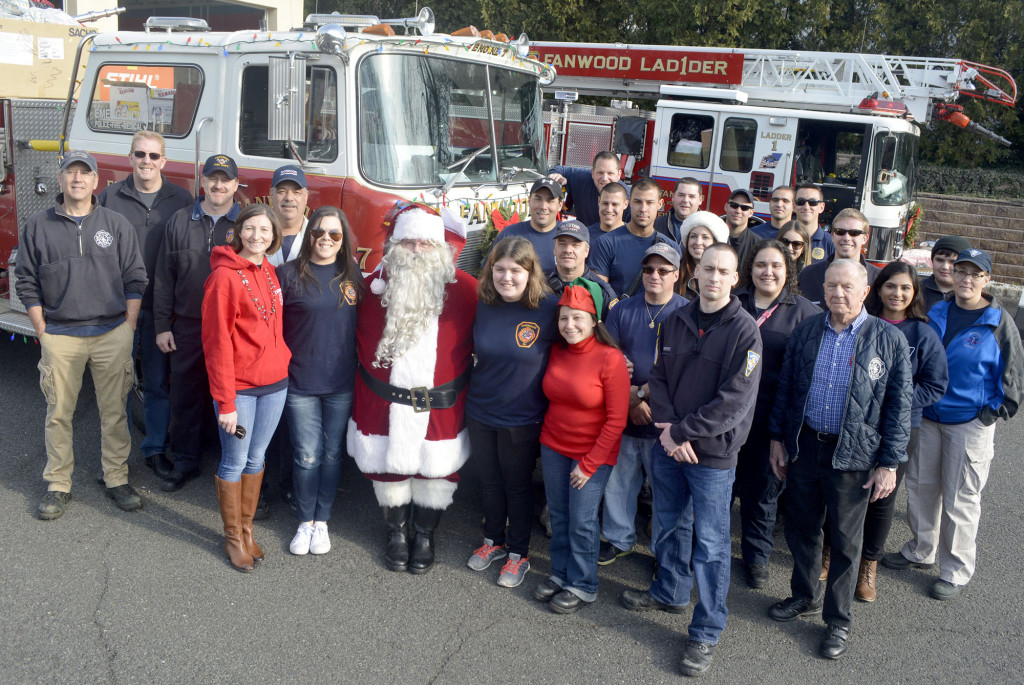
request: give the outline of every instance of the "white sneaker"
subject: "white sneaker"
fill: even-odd
[[[297,555],[305,555],[310,552],[311,541],[314,531],[314,524],[310,522],[305,522],[300,524],[295,535],[291,541],[289,549],[292,554]]]
[[[315,522],[313,526],[311,539],[308,545],[308,551],[313,554],[317,555],[326,553],[331,550],[331,545],[326,522]]]

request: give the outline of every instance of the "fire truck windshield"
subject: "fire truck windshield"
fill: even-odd
[[[907,204],[913,196],[916,172],[915,164],[917,136],[911,133],[879,131],[875,135],[872,187],[872,203],[882,206],[893,206]]]
[[[541,108],[536,77],[531,74],[453,58],[404,54],[373,54],[363,59],[358,68],[359,157],[362,173],[369,181],[392,186],[444,186],[457,176],[453,184],[497,183],[501,170],[512,166],[541,171]],[[497,149],[498,159],[494,159],[492,145]]]

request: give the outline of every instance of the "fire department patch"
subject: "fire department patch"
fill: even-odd
[[[229,229],[225,235],[225,244],[230,244],[233,238],[234,233],[234,229],[232,228],[233,229]]]
[[[516,343],[521,348],[529,348],[535,343],[539,336],[539,327],[536,323],[530,322],[522,322],[517,326],[516,333]]]
[[[340,284],[340,290],[346,304],[353,306],[356,304],[357,292],[354,284],[350,281],[345,281]]]
[[[751,350],[748,350],[747,355],[747,361],[745,371],[745,377],[749,377],[756,367],[759,362],[761,355]]]
[[[972,332],[965,337],[964,342],[964,346],[970,348],[974,348],[980,343],[981,337],[978,333]]]
[[[886,371],[884,363],[879,357],[875,357],[869,362],[868,369],[868,375],[871,380],[879,380]]]
[[[822,260],[825,256],[825,250],[821,247],[814,247],[811,252],[811,256],[813,260],[818,261]]]
[[[106,248],[111,246],[113,242],[113,236],[108,232],[104,230],[100,230],[94,235],[94,240],[97,245],[102,248]]]

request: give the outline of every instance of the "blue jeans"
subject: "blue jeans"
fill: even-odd
[[[293,483],[298,515],[301,521],[329,521],[341,475],[342,465],[341,457],[344,434],[352,410],[353,392],[347,391],[324,395],[302,395],[289,391],[287,395],[286,412],[293,450]]]
[[[612,469],[605,489],[602,524],[604,538],[617,549],[627,551],[632,549],[636,542],[635,522],[637,507],[637,498],[643,483],[642,465],[649,475],[651,470],[651,452],[658,438],[639,438],[623,434],[621,445],[616,464]],[[656,547],[654,543],[658,536],[659,526],[657,519],[652,519],[652,538],[651,551],[655,552]]]
[[[730,579],[731,544],[730,535],[730,508],[735,469],[718,469],[696,464],[680,463],[669,457],[659,442],[653,450],[651,480],[654,497],[654,515],[661,527],[657,542],[658,575],[649,592],[659,602],[670,605],[687,605],[695,577],[700,601],[694,609],[689,631],[690,640],[715,644],[726,625],[727,613],[726,601]]]
[[[161,453],[167,453],[169,448],[168,434],[170,409],[169,396],[169,358],[156,347],[153,311],[142,309],[139,314],[133,347],[133,359],[138,355],[141,359],[141,372],[144,390],[143,400],[145,429],[145,436],[140,446],[140,450],[145,458]]]
[[[222,453],[217,476],[223,480],[231,482],[239,482],[242,473],[250,475],[263,471],[266,450],[279,422],[286,400],[287,390],[283,389],[260,397],[237,395],[235,401],[237,416],[237,424],[244,427],[246,431],[245,437],[241,439],[227,433],[218,427],[218,435],[221,443]],[[215,413],[220,414],[216,401],[214,402]]]
[[[578,462],[560,454],[546,446],[541,445],[542,468],[552,531],[550,546],[551,578],[556,584],[587,602],[595,601],[598,587],[598,560],[600,544],[599,511],[604,489],[612,468],[609,464],[600,466],[580,490],[570,486],[569,475]]]

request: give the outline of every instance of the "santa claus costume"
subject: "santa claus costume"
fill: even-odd
[[[451,266],[451,276],[443,286],[443,304],[438,300],[439,315],[428,315],[411,336],[399,337],[399,351],[380,359],[381,342],[404,294],[389,286],[389,269],[397,280],[397,267],[389,266],[389,251],[405,250],[394,243],[404,241],[430,241],[440,250],[452,250],[452,265],[465,242],[465,224],[446,212],[444,218],[426,206],[411,205],[401,209],[387,227],[392,231],[381,267],[367,278],[367,295],[359,305],[357,341],[358,369],[354,391],[353,413],[348,428],[348,450],[363,473],[373,481],[375,493],[382,508],[387,529],[385,564],[391,570],[425,574],[434,563],[433,534],[444,510],[451,504],[458,480],[457,470],[469,459],[469,441],[464,422],[465,391],[468,386],[476,305],[476,278]]]

